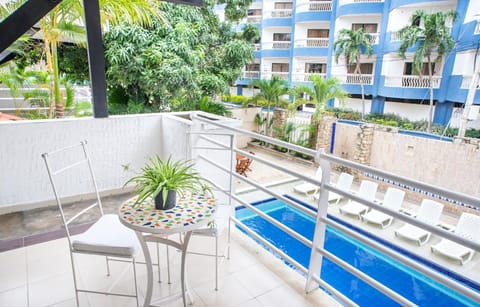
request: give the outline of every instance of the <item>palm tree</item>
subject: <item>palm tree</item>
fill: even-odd
[[[401,44],[399,48],[398,53],[402,58],[406,59],[406,53],[409,47],[416,46],[412,64],[413,72],[421,76],[424,58],[427,60],[429,81],[430,99],[427,131],[431,133],[431,127],[433,119],[433,88],[432,77],[433,73],[432,64],[432,53],[436,52],[436,57],[433,61],[435,64],[441,62],[444,56],[453,49],[455,42],[450,33],[450,29],[446,22],[450,20],[454,21],[457,15],[455,11],[439,12],[428,14],[424,11],[418,10],[410,18],[410,25],[403,27],[399,32],[401,39]]]
[[[337,64],[341,55],[345,56],[347,67],[351,65],[355,65],[354,74],[358,74],[361,87],[362,107],[362,119],[364,118],[365,110],[364,85],[363,79],[361,77],[361,56],[364,52],[369,58],[372,53],[373,49],[371,41],[372,39],[371,35],[365,32],[364,28],[360,28],[356,30],[340,29],[338,39],[334,43],[333,47],[335,51],[335,60]]]
[[[82,1],[78,0],[64,0],[38,22],[44,43],[44,47],[47,69],[52,77],[53,86],[51,87],[49,119],[53,117],[53,105],[55,105],[57,112],[57,117],[62,117],[65,103],[60,90],[60,83],[57,48],[62,41],[66,41],[78,44],[86,44],[85,28],[80,24],[84,20],[83,15]],[[147,25],[151,24],[153,18],[162,18],[160,14],[155,0],[106,0],[100,1],[102,20],[102,25],[115,24],[122,22],[143,24]],[[23,0],[18,0],[10,7],[2,7],[0,13],[4,14],[10,9],[22,4]]]
[[[306,93],[312,98],[312,102],[315,104],[314,121],[318,122],[319,116],[322,110],[324,110],[327,103],[330,99],[338,99],[342,102],[348,97],[348,93],[342,88],[340,83],[338,79],[334,78],[326,79],[320,76],[312,75],[309,80],[313,82],[313,88],[309,86],[304,85],[300,85],[295,87],[295,91],[298,93]]]
[[[250,86],[259,88],[260,92],[254,96],[255,101],[261,99],[265,100],[265,105],[267,108],[267,120],[266,135],[269,135],[270,113],[270,107],[276,107],[289,102],[281,99],[281,96],[288,94],[288,85],[286,81],[281,79],[277,76],[272,76],[271,80],[262,80],[264,79],[257,80],[253,80],[250,85]]]

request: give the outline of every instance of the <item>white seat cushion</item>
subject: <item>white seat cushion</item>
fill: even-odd
[[[72,240],[72,247],[74,252],[82,252],[87,253],[102,254],[121,257],[134,257],[140,250],[140,245],[137,237],[134,231],[121,224],[117,215],[113,214],[104,215],[84,233],[77,236]]]

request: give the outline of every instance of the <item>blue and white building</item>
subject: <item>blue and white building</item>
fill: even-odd
[[[414,75],[411,68],[414,49],[409,50],[406,60],[398,56],[398,49],[400,45],[398,31],[409,23],[411,15],[418,10],[423,10],[429,13],[454,10],[458,13],[457,19],[449,25],[452,35],[456,42],[454,49],[447,56],[443,62],[435,65],[433,78],[435,107],[434,122],[439,124],[457,126],[474,74],[480,70],[475,65],[476,57],[480,56],[480,1],[476,0],[415,0],[278,0],[257,0],[251,4],[247,16],[238,27],[248,23],[255,23],[260,29],[261,39],[255,46],[255,60],[245,67],[243,77],[237,81],[237,88],[232,93],[249,96],[251,91],[248,86],[252,79],[268,79],[275,74],[288,81],[290,86],[309,83],[309,75],[314,74],[339,78],[344,88],[352,95],[345,107],[357,110],[361,109],[361,91],[360,82],[364,82],[367,105],[366,110],[375,113],[395,113],[413,120],[426,119],[428,115],[429,93],[428,78]],[[340,58],[337,63],[334,57],[333,44],[340,29],[354,29],[362,27],[372,35],[373,53],[370,57],[362,56],[362,77],[355,75],[348,70],[344,58]],[[480,106],[480,96],[478,89],[473,103]],[[472,121],[469,126],[480,127],[479,121]],[[478,116],[478,108],[474,108],[472,119]]]

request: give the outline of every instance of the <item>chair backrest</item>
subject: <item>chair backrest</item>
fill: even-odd
[[[416,218],[423,221],[424,222],[434,225],[438,224],[444,205],[435,201],[428,199],[423,199]]]
[[[245,173],[249,166],[251,162],[251,159],[244,158],[244,159],[239,160],[236,166],[236,172],[240,174],[245,174]]]
[[[480,227],[480,216],[469,213],[464,212],[460,217],[459,221],[456,228],[454,232],[459,235],[469,239],[473,241],[480,242],[480,232],[478,228]]]
[[[378,184],[374,182],[366,180],[362,180],[358,193],[358,195],[372,202],[375,198],[376,193],[378,188]]]
[[[86,146],[87,141],[81,141],[79,143],[53,151],[41,154],[46,166],[50,181],[61,216],[63,225],[67,233],[67,236],[70,242],[70,231],[69,227],[71,223],[80,218],[90,210],[96,207],[99,215],[103,215],[103,209],[90,158],[89,157]],[[84,208],[76,208],[77,212],[72,212],[66,213],[62,199],[69,195],[63,195],[64,191],[69,183],[64,184],[65,178],[72,178],[76,178],[75,184],[79,184],[86,189],[85,194],[94,192],[96,197],[96,202]],[[87,178],[80,177],[87,173]]]
[[[396,188],[390,187],[389,187],[386,192],[384,196],[383,205],[388,208],[393,210],[396,211],[400,210],[402,204],[404,199],[405,193],[405,192]]]
[[[342,172],[339,176],[338,181],[337,179],[336,187],[342,190],[348,191],[349,189],[350,191],[353,181],[353,176],[347,173]]]

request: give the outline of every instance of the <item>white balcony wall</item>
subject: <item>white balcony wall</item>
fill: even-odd
[[[480,1],[469,1],[468,7],[464,21],[465,24],[474,20],[478,20],[478,15],[480,12]]]
[[[262,39],[262,43],[265,42],[272,42],[273,40],[273,34],[276,33],[291,33],[291,27],[269,27],[267,28],[263,28],[262,31],[261,35]]]
[[[41,154],[86,140],[100,191],[115,193],[121,191],[125,182],[143,166],[148,157],[158,154],[163,158],[183,159],[189,156],[189,137],[186,132],[192,128],[192,122],[170,114],[148,114],[131,116],[114,116],[102,119],[91,118],[5,122],[0,122],[0,141],[5,145],[0,152],[0,214],[34,208],[53,204],[54,197]],[[88,191],[80,183],[79,175],[63,178],[63,196],[75,200],[85,196]],[[217,156],[212,154],[212,159],[218,158],[223,164],[222,153]]]
[[[384,54],[384,59],[382,67],[382,70],[381,74],[385,76],[399,76],[403,75],[404,71],[404,66],[405,60],[400,57],[395,53]]]
[[[367,23],[377,24],[377,32],[380,32],[381,20],[381,15],[377,14],[363,14],[365,15],[357,16],[358,15],[352,16],[347,16],[339,18],[336,20],[335,31],[335,36],[336,38],[338,34],[341,29],[352,29],[352,24],[356,24]]]
[[[429,14],[441,11],[445,12],[451,10],[455,10],[456,6],[456,1],[433,1],[431,2],[422,2],[417,5],[413,4],[408,6],[402,6],[395,9],[390,12],[389,16],[389,20],[386,31],[389,32],[396,32],[410,23],[410,19],[414,12],[418,10],[422,10]],[[475,2],[480,3],[479,1],[470,1],[470,3]],[[479,12],[478,8],[476,12]]]
[[[429,109],[428,100],[428,96],[425,99],[425,104],[418,104],[402,103],[386,101],[384,107],[384,113],[391,113],[399,115],[402,117],[407,117],[411,120],[415,121],[422,120],[427,120],[428,116]]]
[[[330,23],[328,22],[310,22],[306,23],[297,23],[295,26],[295,39],[306,39],[307,35],[308,29],[330,29]]]
[[[266,12],[270,12],[274,10],[274,8],[275,2],[273,1],[263,1],[263,11],[265,15],[265,11]],[[265,18],[267,16],[264,16],[264,17]]]
[[[468,50],[468,51],[456,53],[454,65],[452,75],[454,75],[473,76],[475,67],[474,67],[473,63],[475,63],[475,50]]]

